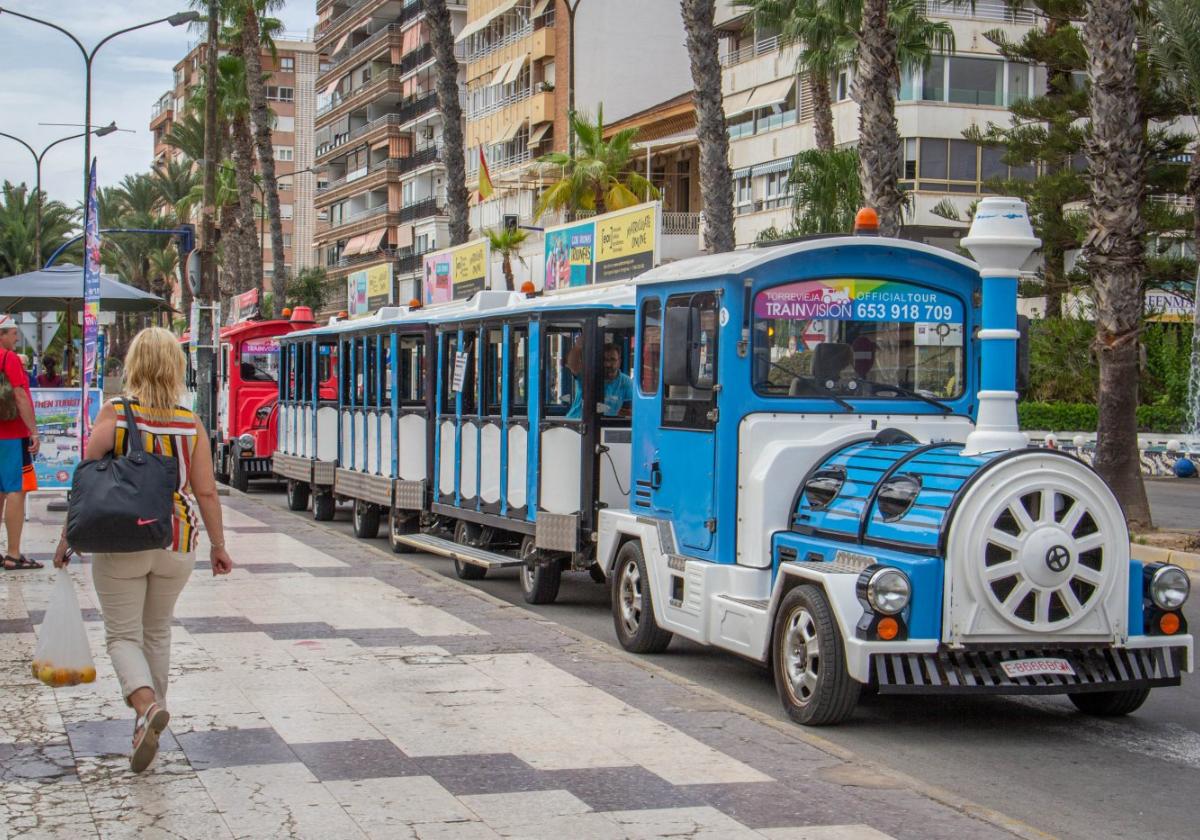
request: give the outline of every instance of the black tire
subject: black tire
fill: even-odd
[[[336,511],[336,501],[331,491],[318,491],[313,496],[312,500],[313,518],[317,521],[333,521]]]
[[[789,716],[798,723],[811,726],[833,725],[843,722],[852,714],[859,697],[861,684],[851,678],[847,670],[843,640],[827,598],[822,590],[807,584],[791,589],[784,598],[776,615],[772,637],[772,654],[775,683],[781,701]]]
[[[455,526],[454,541],[461,545],[477,547],[479,542],[481,531],[479,526],[460,519]],[[455,558],[453,562],[456,576],[463,580],[482,580],[486,575],[487,569]]]
[[[556,560],[545,560],[539,557],[533,536],[527,535],[522,540],[520,555],[525,564],[520,567],[520,578],[523,596],[526,602],[532,604],[546,604],[555,602],[559,591],[562,575],[562,564]]]
[[[415,532],[410,526],[410,519],[398,516],[397,512],[393,510],[389,518],[390,522],[389,529],[389,543],[393,553],[400,554],[411,553],[416,550],[410,545],[399,540],[398,537],[408,535]],[[417,514],[413,514],[412,519],[416,519]]]
[[[1128,715],[1140,708],[1149,696],[1151,690],[1148,686],[1126,690],[1091,692],[1069,693],[1068,697],[1080,712],[1094,716],[1111,717]]]
[[[290,511],[305,511],[308,507],[310,496],[310,487],[307,483],[303,483],[293,479],[287,479],[287,506]]]
[[[594,563],[589,567],[588,571],[591,578],[596,584],[603,584],[607,583],[607,578],[603,570],[598,563]]]
[[[355,536],[361,539],[373,539],[377,537],[380,529],[380,510],[378,506],[361,500],[355,500],[353,504],[352,521]]]
[[[231,488],[244,493],[248,491],[249,487],[249,475],[243,467],[239,455],[230,454],[229,484]]]
[[[227,454],[223,445],[219,445],[215,447],[213,462],[215,466],[215,478],[220,483],[229,484],[230,478],[228,471]]]
[[[637,541],[629,541],[624,544],[618,554],[612,581],[612,609],[616,634],[621,645],[628,651],[641,654],[660,653],[668,647],[673,634],[661,628],[655,618],[647,568],[640,545]]]

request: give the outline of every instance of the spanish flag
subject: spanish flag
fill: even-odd
[[[479,171],[479,181],[477,191],[478,202],[482,202],[491,196],[494,191],[494,186],[490,175],[484,150],[484,146],[481,142],[479,149],[480,164]]]

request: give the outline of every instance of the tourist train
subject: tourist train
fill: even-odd
[[[1062,452],[1030,447],[1017,425],[1018,324],[1015,290],[1020,267],[1038,245],[1021,201],[987,197],[963,242],[977,262],[920,243],[868,235],[819,238],[668,263],[629,281],[537,294],[488,290],[444,305],[397,307],[281,337],[279,443],[273,470],[288,481],[288,506],[330,520],[339,500],[352,502],[355,534],[373,538],[385,521],[392,549],[447,555],[461,578],[482,578],[489,569],[517,566],[525,598],[533,604],[555,600],[563,572],[582,571],[610,584],[615,633],[626,650],[658,652],[676,635],[771,665],[781,701],[794,720],[812,725],[837,723],[852,713],[860,692],[1066,694],[1084,712],[1109,716],[1134,711],[1155,686],[1176,685],[1192,665],[1192,641],[1181,609],[1189,594],[1188,576],[1179,567],[1131,560],[1127,527],[1117,499],[1090,466]]]

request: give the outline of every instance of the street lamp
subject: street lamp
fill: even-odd
[[[35,270],[42,268],[41,242],[43,203],[41,181],[43,160],[50,149],[61,143],[84,136],[84,132],[79,133],[60,138],[50,143],[38,153],[29,143],[14,135],[0,131],[0,136],[9,138],[19,143],[27,149],[33,157],[35,162],[35,225],[34,240]],[[98,137],[106,136],[119,130],[113,121],[109,125],[94,129],[90,132]]]

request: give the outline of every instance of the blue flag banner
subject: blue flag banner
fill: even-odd
[[[80,424],[81,431],[80,436],[81,450],[86,447],[87,438],[90,431],[92,413],[89,406],[89,387],[96,369],[98,338],[100,298],[100,242],[97,201],[96,162],[94,158],[91,164],[85,236],[85,254],[83,280],[83,347],[80,383],[81,389]]]

